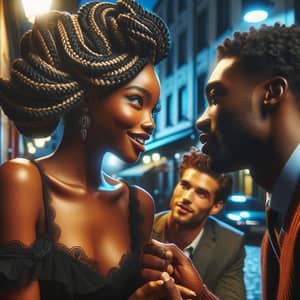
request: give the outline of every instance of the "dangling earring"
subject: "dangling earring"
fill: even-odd
[[[82,114],[79,119],[80,132],[82,140],[83,141],[85,141],[87,136],[88,129],[90,126],[90,117],[88,113],[88,107],[86,106],[84,106],[82,110]]]

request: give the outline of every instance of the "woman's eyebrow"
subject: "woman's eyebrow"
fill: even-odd
[[[150,97],[150,92],[146,89],[140,86],[132,85],[134,86],[130,86],[125,89],[128,90],[137,90],[145,94]]]

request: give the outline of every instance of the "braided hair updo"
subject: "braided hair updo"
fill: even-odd
[[[21,41],[21,58],[14,61],[11,71],[11,77],[9,81],[0,80],[0,102],[4,111],[15,124],[20,132],[28,136],[41,135],[49,135],[56,127],[61,117],[68,111],[84,100],[84,89],[93,86],[108,90],[116,89],[129,82],[149,63],[156,64],[168,54],[169,46],[169,31],[165,24],[158,16],[145,10],[133,0],[118,0],[116,4],[107,2],[91,2],[84,5],[79,9],[78,13],[73,15],[63,12],[54,11],[37,18],[32,28],[23,37]],[[46,132],[40,131],[43,127],[48,128]]]

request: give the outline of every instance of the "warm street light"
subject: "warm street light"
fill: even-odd
[[[31,23],[33,23],[36,16],[42,14],[47,13],[50,9],[52,2],[52,0],[22,0],[22,2],[25,14],[28,19]]]
[[[255,23],[263,21],[268,18],[268,12],[265,10],[253,10],[246,13],[245,13],[244,17],[244,21],[245,21],[249,23]]]

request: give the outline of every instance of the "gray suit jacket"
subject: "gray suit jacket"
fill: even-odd
[[[245,255],[244,240],[243,233],[213,217],[209,217],[205,225],[203,235],[194,251],[192,260],[194,265],[198,271],[207,287],[222,300],[242,300],[246,299],[245,292],[243,267]],[[165,211],[155,215],[152,237],[153,238],[163,242],[167,242],[165,238],[165,228],[169,213]]]

